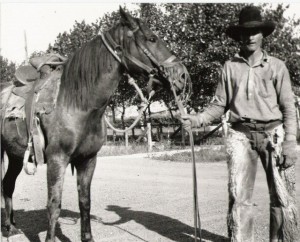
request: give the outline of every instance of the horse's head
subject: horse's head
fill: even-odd
[[[177,92],[183,93],[186,97],[189,95],[191,87],[189,74],[186,68],[168,49],[162,40],[155,35],[141,20],[133,17],[128,13],[126,12],[120,7],[120,11],[121,19],[120,24],[104,35],[105,38],[122,63],[126,68],[128,73],[132,76],[138,79],[142,78],[150,81],[149,82],[148,86],[152,87],[158,85],[168,87],[170,86],[171,81]]]

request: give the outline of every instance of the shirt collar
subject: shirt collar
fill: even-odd
[[[263,56],[261,60],[260,65],[264,66],[264,63],[269,63],[270,58],[269,57],[269,56],[265,50],[262,50]],[[242,56],[241,56],[240,52],[239,52],[235,54],[234,57],[244,61],[246,63],[248,63],[246,59]]]

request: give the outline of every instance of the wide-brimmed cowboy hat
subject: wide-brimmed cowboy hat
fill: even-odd
[[[240,35],[241,31],[243,31],[247,29],[258,29],[262,31],[264,37],[266,37],[271,34],[274,30],[276,25],[274,22],[270,21],[263,21],[262,18],[260,10],[257,7],[253,6],[245,6],[241,11],[239,17],[239,24],[237,25],[230,25],[226,30],[226,34],[230,37],[237,41],[241,40],[240,39]]]

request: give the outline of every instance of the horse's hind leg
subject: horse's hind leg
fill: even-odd
[[[79,205],[81,217],[81,240],[84,242],[94,242],[91,231],[90,218],[90,210],[91,206],[90,193],[91,182],[94,172],[96,164],[96,156],[89,160],[80,162],[75,165],[77,170],[77,186],[79,198]]]
[[[61,200],[65,171],[68,164],[68,157],[63,154],[57,153],[54,155],[48,156],[47,163],[47,175],[48,197],[47,209],[48,211],[48,227],[46,239],[46,242],[55,242],[55,228],[61,209]]]
[[[22,158],[15,157],[11,155],[8,155],[9,161],[8,168],[3,180],[2,185],[3,191],[3,195],[5,202],[5,220],[4,225],[6,228],[8,232],[8,236],[9,236],[21,233],[18,229],[15,228],[15,223],[13,209],[13,202],[12,198],[15,187],[16,180],[22,169],[23,165]]]

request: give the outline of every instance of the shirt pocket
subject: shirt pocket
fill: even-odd
[[[258,93],[261,97],[266,98],[271,97],[274,93],[275,89],[273,81],[273,79],[263,79],[259,81],[258,89],[259,87]]]

